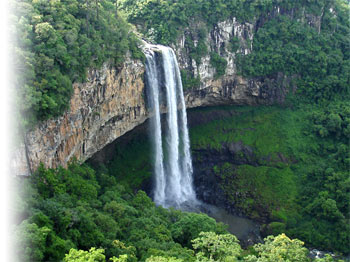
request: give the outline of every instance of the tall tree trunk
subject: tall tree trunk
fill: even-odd
[[[117,19],[118,15],[118,0],[115,0],[115,16]]]

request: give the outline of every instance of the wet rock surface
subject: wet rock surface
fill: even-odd
[[[233,213],[242,215],[240,211],[235,209],[234,205],[230,204],[224,191],[221,185],[223,181],[221,177],[215,174],[213,171],[214,166],[220,165],[227,162],[236,165],[248,164],[258,166],[258,161],[251,147],[245,145],[240,141],[235,143],[223,144],[221,150],[209,149],[195,150],[193,154],[194,176],[194,184],[198,198],[206,202],[223,208]]]

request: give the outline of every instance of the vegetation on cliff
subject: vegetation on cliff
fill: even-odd
[[[87,75],[87,70],[92,67],[100,67],[102,63],[108,61],[113,65],[118,66],[124,61],[126,53],[129,49],[136,58],[141,58],[142,54],[137,48],[137,39],[131,31],[131,27],[117,12],[114,0],[101,0],[97,1],[85,0],[56,1],[36,0],[14,0],[11,7],[13,12],[11,19],[13,32],[13,49],[14,55],[13,68],[16,74],[15,85],[18,91],[16,94],[19,99],[17,106],[20,110],[22,123],[26,126],[34,125],[37,121],[60,115],[69,105],[72,89],[72,82],[85,82]]]
[[[320,31],[301,22],[287,16],[279,16],[264,24],[257,32],[254,37],[253,46],[253,52],[249,55],[240,57],[243,75],[250,77],[272,77],[278,73],[282,73],[293,78],[297,87],[298,99],[314,103],[328,102],[336,97],[341,98],[345,95],[349,94],[350,48],[348,41],[350,30],[349,24],[346,20],[348,10],[339,8],[336,12],[336,15],[330,12],[326,12],[321,21],[322,25]]]
[[[191,1],[187,0],[175,1],[124,0],[120,1],[106,0],[43,1],[39,0],[16,0],[12,3],[13,13],[12,20],[14,40],[14,67],[19,97],[18,105],[24,126],[32,125],[38,121],[61,115],[69,105],[73,82],[83,82],[86,78],[88,69],[92,67],[100,67],[102,63],[107,61],[117,66],[123,62],[126,53],[129,49],[134,57],[142,59],[143,55],[137,48],[137,39],[131,31],[131,26],[122,17],[121,12],[125,12],[129,22],[139,25],[144,34],[153,38],[156,42],[166,44],[173,43],[184,29],[199,21],[204,24],[195,33],[198,41],[195,46],[193,38],[186,36],[186,44],[190,51],[190,56],[198,63],[201,57],[209,52],[211,56],[211,63],[217,70],[216,77],[223,76],[227,62],[219,55],[208,48],[204,40],[207,32],[218,22],[233,16],[243,22],[256,23],[256,33],[253,44],[253,53],[240,57],[241,74],[251,77],[270,77],[278,73],[296,77],[299,92],[305,97],[318,101],[323,101],[335,96],[348,93],[349,78],[347,73],[350,67],[349,56],[350,51],[347,39],[349,32],[349,22],[347,18],[347,8],[344,0],[320,1],[288,1],[270,0],[266,1],[250,0]],[[199,79],[184,71],[185,88],[198,86]],[[306,22],[305,15],[320,21],[309,26]],[[233,36],[230,49],[236,50],[240,44]],[[276,13],[278,7],[280,12]]]
[[[303,0],[291,1],[268,0],[264,1],[256,0],[232,0],[203,1],[199,0],[195,1],[188,0],[168,1],[146,0],[120,0],[121,7],[126,13],[130,22],[141,26],[144,34],[149,37],[153,38],[156,42],[168,45],[174,42],[181,32],[193,23],[198,23],[198,21],[204,21],[209,28],[222,21],[230,17],[235,17],[244,22],[252,22],[261,15],[265,17],[278,6],[282,9],[287,10],[295,10],[296,15],[300,16],[302,10],[309,13],[319,13],[327,6],[333,6],[336,2],[340,2],[344,3],[344,1],[331,0],[311,1]]]
[[[193,1],[187,0],[174,1],[138,0],[121,0],[121,7],[127,13],[129,22],[139,25],[145,35],[160,43],[166,44],[175,43],[180,34],[187,28],[199,43],[193,45],[194,39],[187,35],[185,43],[190,53],[191,58],[199,64],[200,58],[209,52],[211,57],[211,65],[217,69],[216,77],[224,75],[225,69],[225,60],[206,46],[202,32],[210,31],[217,23],[231,17],[236,17],[238,21],[253,23],[256,32],[253,39],[252,50],[251,54],[237,54],[241,74],[248,77],[273,77],[278,73],[295,78],[295,83],[298,87],[299,99],[306,99],[310,102],[321,102],[335,97],[349,94],[350,49],[348,42],[350,31],[348,16],[349,8],[345,0],[336,0],[308,1],[304,0],[292,1],[266,0],[268,1],[248,0]],[[237,37],[233,35],[229,48],[234,53],[242,43],[237,42]]]

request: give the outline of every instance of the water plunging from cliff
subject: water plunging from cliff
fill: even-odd
[[[159,45],[147,45],[145,53],[146,55],[146,78],[148,90],[148,101],[153,114],[151,121],[153,146],[154,148],[154,168],[155,176],[154,199],[155,203],[167,207],[172,206],[179,207],[187,202],[197,202],[193,187],[192,176],[192,161],[190,151],[190,144],[187,123],[187,117],[180,73],[175,54],[171,48]],[[162,106],[167,109],[166,120],[166,125],[162,128],[162,124],[160,112]]]
[[[222,209],[202,202],[197,200],[193,186],[192,177],[193,172],[189,137],[187,123],[187,116],[180,73],[175,54],[172,49],[164,46],[156,45],[146,45],[145,51],[146,59],[146,73],[147,95],[150,110],[152,117],[150,118],[151,126],[151,136],[153,144],[154,158],[154,168],[155,184],[153,192],[153,197],[156,204],[165,207],[173,207],[192,212],[203,212],[214,218],[219,222],[224,222],[229,225],[228,230],[243,240],[250,244],[250,240],[253,236],[260,240],[258,225],[247,219],[232,215]],[[163,122],[161,116],[161,112],[167,112],[164,117]]]

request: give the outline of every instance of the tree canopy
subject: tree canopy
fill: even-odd
[[[142,58],[141,52],[137,48],[137,41],[129,24],[120,16],[116,16],[116,3],[112,0],[61,0],[50,1],[42,0],[15,0],[11,2],[12,16],[11,15],[13,49],[14,57],[13,66],[16,76],[15,81],[16,95],[18,99],[17,105],[21,113],[22,124],[26,127],[31,126],[38,121],[61,115],[68,108],[72,90],[72,83],[86,81],[87,71],[91,67],[98,68],[105,62],[109,62],[111,65],[120,66],[125,58],[126,53],[129,49],[136,58]]]

